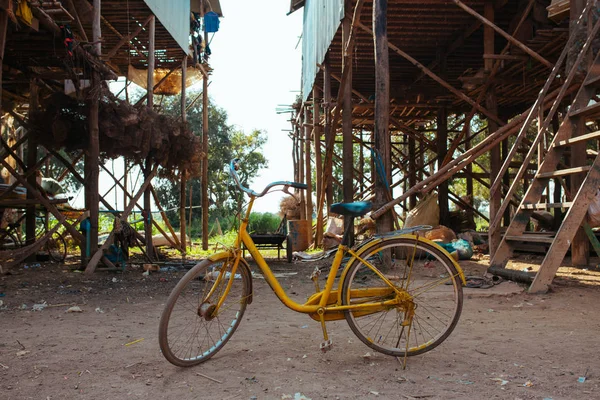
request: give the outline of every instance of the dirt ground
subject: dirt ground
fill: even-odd
[[[597,312],[600,301],[600,272],[563,268],[551,294],[529,296],[517,283],[505,282],[488,289],[466,289],[463,313],[456,330],[441,346],[423,355],[409,358],[407,370],[403,370],[398,359],[375,353],[353,336],[344,320],[327,324],[335,346],[331,352],[321,353],[318,346],[322,338],[319,324],[306,316],[285,309],[262,279],[254,279],[255,301],[249,306],[239,329],[222,351],[205,364],[187,369],[175,368],[162,357],[157,338],[159,317],[169,292],[183,272],[157,272],[145,278],[140,268],[131,268],[125,273],[113,274],[99,272],[91,276],[71,271],[68,265],[43,264],[22,266],[0,278],[0,399],[289,399],[300,398],[357,399],[372,398],[415,399],[600,399],[600,319]],[[272,264],[278,272],[298,272],[293,276],[282,279],[283,285],[297,299],[305,298],[315,290],[308,276],[315,265],[310,263],[289,264],[281,262]],[[468,274],[481,274],[487,264],[483,261],[461,263]],[[527,255],[514,268],[534,267],[541,259]],[[32,305],[46,302],[47,306],[41,311],[32,311]],[[84,312],[70,314],[66,309],[78,305]]]

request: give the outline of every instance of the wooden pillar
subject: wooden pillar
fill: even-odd
[[[31,205],[26,208],[26,224],[25,228],[26,238],[26,244],[31,244],[35,242],[35,231],[36,225],[35,210],[35,205]],[[33,135],[28,135],[27,142],[27,170],[34,169],[37,162],[37,142],[33,137]],[[39,107],[38,98],[38,87],[34,78],[30,84],[30,98],[29,111],[30,113],[34,111]],[[27,181],[31,186],[36,187],[36,174],[34,173],[27,176]],[[30,190],[27,190],[27,199],[30,200],[36,199],[34,195]]]
[[[98,241],[99,199],[99,133],[99,95],[91,96],[89,103],[88,128],[89,130],[89,143],[84,162],[85,176],[85,191],[86,207],[89,211],[90,231],[89,240],[90,238],[89,248],[92,254],[96,252],[98,248]],[[92,31],[94,44],[92,48],[95,56],[101,57],[101,0],[94,0],[93,7]],[[100,74],[94,69],[92,73],[91,88],[90,93],[99,93],[101,82]]]
[[[441,168],[447,153],[448,134],[447,117],[447,111],[446,107],[439,107],[437,115],[437,132],[436,139],[437,137],[438,169]],[[448,204],[448,182],[446,181],[438,185],[438,199],[440,214],[440,225],[448,226],[449,211]]]
[[[504,160],[508,157],[509,151],[509,143],[507,138],[501,144],[501,159]],[[511,219],[510,211],[510,207],[506,207],[503,216],[504,226],[509,226]],[[503,184],[506,187],[510,187],[510,183],[509,170],[507,169],[502,178]],[[499,191],[504,192],[508,190],[503,189],[499,189]],[[523,192],[526,193],[526,189],[524,184]],[[507,202],[507,199],[503,200]]]
[[[2,83],[3,75],[3,62],[7,32],[8,20],[8,13],[5,9],[0,9],[0,110],[4,111],[2,101],[2,91],[3,87]]]
[[[317,88],[313,88],[313,134],[316,170],[316,198],[321,199],[322,182],[323,178],[322,173],[321,133],[320,116],[320,103],[319,92]],[[321,247],[323,238],[323,209],[318,207],[319,211],[317,217],[315,235],[315,247]]]
[[[585,266],[589,265],[589,255],[590,243],[583,228],[581,226],[573,238],[571,245],[571,258],[573,266]],[[579,24],[579,28],[576,31],[576,23],[578,18],[586,4],[586,0],[570,0],[570,30],[569,34],[581,37],[583,42],[586,36],[586,27],[590,24]],[[571,155],[570,166],[575,168],[587,165],[586,145],[585,141],[571,145]],[[570,187],[571,197],[575,196],[585,178],[584,174],[575,174],[570,176]],[[586,133],[585,119],[581,117],[577,117],[570,120],[573,122],[573,137],[579,136]],[[587,70],[589,66],[588,62],[583,61],[580,69]],[[576,56],[568,59],[568,66],[572,65]],[[591,60],[588,55],[586,60]]]
[[[469,163],[466,167],[467,176],[466,177],[466,194],[469,199],[470,205],[474,207],[475,203],[474,198],[473,182],[472,173],[473,172],[472,163]],[[465,120],[465,124],[467,124],[465,134],[468,139],[465,143],[465,150],[468,152],[471,148],[471,141],[470,137],[471,135],[470,124],[470,120]],[[474,221],[474,216],[473,209],[467,207],[466,214],[469,221]]]
[[[360,188],[361,194],[365,189],[365,185],[364,164],[365,161],[364,156],[364,151],[365,147],[363,143],[364,143],[363,131],[361,128],[359,135],[360,135],[359,146],[359,165],[360,175],[359,180],[360,184]]]
[[[186,171],[180,171],[180,207],[179,211],[180,223],[180,243],[185,258],[187,247],[185,211],[186,207]],[[187,121],[186,100],[186,84],[187,62],[187,54],[185,54],[182,63],[181,97],[181,111],[182,135],[185,130]]]
[[[307,108],[306,104],[303,104],[303,111],[301,120],[301,124],[297,130],[299,153],[298,164],[299,162],[299,182],[305,183],[305,150],[303,136],[303,128],[307,120],[307,116],[306,112]],[[305,198],[306,192],[305,190],[296,190],[299,192],[300,204],[300,219],[306,219],[306,202]]]
[[[331,110],[330,106],[331,102],[331,71],[328,59],[326,59],[324,63],[323,81],[323,99],[325,107],[324,109],[325,113],[324,124],[324,135],[326,143],[328,142],[330,135],[335,135],[335,132],[332,132],[331,121]],[[329,215],[330,206],[333,204],[333,196],[332,175],[322,177],[326,180],[326,195],[327,215]]]
[[[389,93],[390,89],[389,74],[389,61],[387,31],[387,0],[373,0],[373,33],[375,56],[375,93],[374,126],[374,136],[375,148],[380,154],[385,169],[387,182],[391,183],[390,137],[389,132]],[[375,202],[378,207],[387,202],[387,194],[388,190],[385,184],[375,172]],[[388,211],[379,218],[377,225],[377,233],[390,232],[393,227],[392,211]]]
[[[312,118],[312,113],[307,106],[305,110],[306,120],[306,124],[304,125],[305,141],[305,160],[306,182],[308,188],[305,192],[306,196],[306,218],[312,228],[312,217],[313,213],[312,194],[312,178],[311,155],[311,134],[313,130],[314,122]],[[312,243],[312,229],[309,232],[309,247]]]
[[[416,172],[416,144],[415,140],[413,136],[408,136],[408,152],[409,156],[408,165],[408,183],[409,189],[416,185],[417,181]],[[416,206],[417,202],[417,197],[415,193],[409,197],[408,208],[412,209]]]
[[[208,76],[205,75],[203,81],[203,102],[202,147],[203,151],[206,156],[203,160],[202,165],[202,250],[208,250],[208,238],[209,240],[208,221],[209,217],[208,212],[209,207],[208,188],[209,184],[208,179],[208,151],[209,153],[208,145],[209,123],[208,114],[209,116],[208,85]],[[208,43],[208,33],[204,31],[204,37],[205,43]]]
[[[342,65],[343,75],[347,70],[348,77],[345,82],[345,87],[343,91],[342,120],[342,124],[343,150],[342,155],[343,161],[342,165],[343,177],[343,200],[346,204],[354,201],[354,177],[353,146],[352,105],[352,60],[353,58],[352,49],[346,49],[350,54],[342,59],[350,62]],[[345,17],[342,22],[342,43],[347,43],[350,37],[351,25],[351,18]],[[344,218],[344,226],[346,230],[351,222],[351,218]],[[354,241],[353,230],[348,244],[352,245]]]
[[[501,158],[500,146],[499,145],[490,150],[490,183],[496,178],[501,168],[502,163]],[[484,54],[495,54],[494,39],[494,29],[487,25],[484,25]],[[492,114],[497,115],[497,103],[494,86],[492,83],[487,91],[485,100],[487,110]],[[500,189],[490,195],[490,221],[494,220],[501,205],[501,191]],[[489,245],[490,257],[492,257],[499,245],[501,238],[499,229],[493,232],[489,232]],[[484,17],[493,23],[494,21],[494,2],[490,0],[486,0],[484,7]],[[492,119],[488,117],[488,135],[490,135],[498,129],[498,124]],[[490,72],[493,68],[493,64],[494,60],[486,58],[484,61],[484,68],[486,72]]]
[[[153,15],[149,22],[149,37],[148,60],[147,83],[147,107],[151,112],[153,108],[154,69],[155,63],[155,33],[156,17]],[[144,235],[146,242],[146,251],[147,255],[150,259],[154,259],[154,249],[152,243],[152,223],[151,200],[151,190],[148,186],[144,193],[144,207]],[[150,157],[147,157],[145,162],[144,171],[144,177],[147,179],[152,169],[152,162]]]

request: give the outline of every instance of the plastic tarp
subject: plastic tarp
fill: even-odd
[[[318,70],[317,64],[322,64],[328,49],[340,25],[341,20],[344,16],[344,0],[307,0],[304,7],[302,51],[302,92],[303,102],[307,99],[311,92]]]
[[[181,92],[181,69],[180,69],[170,74],[167,78],[154,92],[154,94],[163,95],[174,95]],[[129,65],[127,78],[142,88],[147,89],[147,70],[137,69]],[[198,70],[193,68],[188,68],[186,74],[186,88],[194,85],[202,81],[203,77],[202,73]],[[166,69],[155,69],[154,74],[154,86],[165,76],[170,71]]]

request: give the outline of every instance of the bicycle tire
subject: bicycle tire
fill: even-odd
[[[14,250],[21,246],[21,243],[14,234],[10,232],[5,231],[0,233],[0,242],[1,250]]]
[[[182,367],[189,367],[206,361],[217,353],[229,340],[239,325],[251,296],[251,276],[247,265],[242,258],[233,279],[232,286],[220,309],[217,317],[212,315],[215,306],[221,298],[228,279],[222,279],[209,299],[203,299],[217,283],[214,279],[217,272],[223,268],[231,268],[234,258],[230,257],[222,260],[205,260],[199,263],[186,273],[171,292],[161,316],[159,327],[159,342],[160,348],[165,358],[174,365]]]
[[[449,255],[433,245],[413,237],[403,237],[385,240],[362,253],[361,258],[372,264],[382,272],[390,274],[390,280],[395,286],[404,288],[414,301],[414,315],[406,327],[402,325],[408,308],[401,305],[391,308],[361,315],[358,311],[345,310],[345,317],[354,334],[365,344],[378,352],[397,357],[418,355],[433,349],[442,343],[451,333],[457,325],[462,310],[463,295],[461,278]],[[395,297],[395,291],[385,296],[360,297],[357,291],[352,299],[350,290],[378,287],[390,287],[366,265],[356,258],[349,268],[343,280],[342,293],[342,301],[344,305],[372,302],[381,302]]]
[[[55,232],[47,241],[44,247],[47,252],[52,260],[56,262],[62,262],[66,259],[67,249],[67,245],[65,240],[63,236],[59,233]]]

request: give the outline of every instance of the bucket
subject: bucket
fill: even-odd
[[[289,243],[293,251],[301,251],[306,250],[309,246],[309,234],[311,230],[311,226],[309,220],[288,220],[288,233]]]

